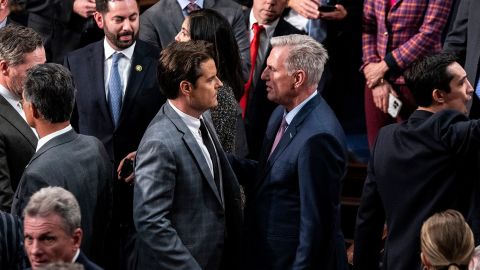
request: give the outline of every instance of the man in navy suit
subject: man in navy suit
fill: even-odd
[[[79,205],[73,194],[66,190],[60,187],[45,187],[34,193],[24,210],[24,244],[27,255],[33,270],[38,269],[52,262],[74,262],[83,265],[86,270],[102,270],[96,265],[87,258],[80,250],[83,233],[81,226],[81,213]]]
[[[344,240],[340,230],[340,186],[346,167],[346,158],[345,137],[342,129],[330,108],[316,91],[328,56],[323,46],[310,37],[302,35],[289,35],[272,38],[271,43],[273,48],[267,60],[267,66],[261,75],[266,82],[268,99],[280,105],[272,114],[267,129],[259,162],[232,159],[232,164],[246,190],[247,201],[245,211],[245,269],[343,269],[347,268]]]
[[[382,269],[396,270],[411,269],[421,269],[420,250],[420,232],[423,222],[435,213],[451,209],[457,210],[465,216],[475,234],[478,243],[479,214],[478,207],[478,155],[480,147],[480,120],[470,121],[467,116],[467,105],[474,93],[473,87],[469,82],[465,71],[452,55],[444,54],[432,56],[413,64],[404,74],[407,85],[412,92],[419,106],[405,122],[387,126],[381,129],[372,152],[356,223],[355,238],[354,269],[369,270],[379,269],[380,253],[384,223],[386,222],[388,231],[385,246]]]
[[[65,64],[72,72],[77,90],[75,109],[72,118],[72,125],[78,133],[95,136],[103,142],[119,173],[122,170],[125,159],[134,160],[135,152],[148,125],[166,99],[160,93],[157,76],[157,63],[159,55],[159,50],[153,46],[137,39],[139,28],[139,8],[136,0],[126,0],[118,1],[102,0],[97,2],[95,19],[99,27],[104,30],[105,39],[73,52],[66,57]],[[114,201],[112,229],[112,251],[117,249],[119,258],[126,258],[133,247],[134,228],[132,214],[133,190],[133,174],[122,178],[119,174],[118,181],[114,181],[113,191]],[[120,262],[119,266],[113,266],[114,269],[124,269],[126,262]]]

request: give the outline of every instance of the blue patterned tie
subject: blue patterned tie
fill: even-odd
[[[320,43],[324,41],[326,37],[327,33],[326,24],[320,19],[309,19],[307,25],[307,31],[309,36],[313,38]]]
[[[119,71],[118,64],[119,60],[123,57],[123,53],[114,53],[112,56],[112,64],[110,72],[110,76],[108,86],[108,97],[111,113],[115,127],[117,127],[121,112],[123,91],[122,90],[122,83]]]
[[[477,83],[475,90],[476,95],[479,97],[480,97],[480,79]]]

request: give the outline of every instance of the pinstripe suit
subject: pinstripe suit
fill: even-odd
[[[20,220],[16,217],[6,212],[0,211],[0,269],[10,270],[13,269],[25,269],[25,254],[23,250],[23,235],[22,226]]]
[[[136,182],[134,190],[134,220],[137,231],[136,269],[173,269],[177,270],[188,269],[235,269],[239,264],[235,257],[239,254],[238,246],[241,222],[240,197],[239,185],[220,145],[210,119],[204,117],[205,123],[213,140],[218,156],[218,161],[223,188],[219,194],[207,163],[195,138],[181,118],[173,109],[170,104],[166,103],[152,121],[141,142],[136,157]]]

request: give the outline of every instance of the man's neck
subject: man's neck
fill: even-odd
[[[69,125],[70,125],[70,121],[67,121],[59,123],[51,123],[44,120],[41,122],[36,124],[35,127],[39,136],[39,138],[42,138],[49,135],[50,134],[58,131],[63,129]]]

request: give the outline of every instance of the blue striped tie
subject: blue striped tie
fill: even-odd
[[[480,97],[480,79],[477,83],[475,90],[476,95],[479,97]]]
[[[108,93],[108,97],[111,113],[115,127],[117,127],[119,120],[121,112],[123,91],[122,90],[122,83],[118,67],[119,60],[123,57],[123,53],[114,53],[112,56],[112,64],[110,72],[110,77],[108,85],[109,90]]]

